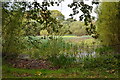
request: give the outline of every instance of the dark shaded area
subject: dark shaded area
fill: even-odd
[[[37,60],[33,59],[13,59],[15,60],[10,59],[12,60],[7,60],[9,64],[13,66],[14,68],[18,68],[29,69],[45,69],[56,70],[60,68],[58,66],[54,66],[54,68],[51,63],[48,61],[44,59]]]

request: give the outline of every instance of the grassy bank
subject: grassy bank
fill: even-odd
[[[34,70],[26,69],[21,69],[5,66],[3,66],[3,78],[22,78],[20,77],[25,78],[118,78],[118,73],[113,73],[108,70],[100,69],[90,69],[92,70],[88,69],[72,68],[65,69],[53,70],[35,69],[37,70],[33,69]]]
[[[2,67],[3,71],[2,74],[4,79],[5,78],[119,78],[119,74],[118,69],[119,71],[120,67],[118,66],[120,62],[118,59],[119,59],[119,55],[102,55],[104,56],[100,56],[96,58],[91,58],[87,57],[81,60],[83,60],[83,61],[75,63],[71,65],[66,65],[66,67],[62,67],[58,69],[54,70],[44,69],[31,69],[15,68],[11,66],[13,65],[9,65],[6,63],[4,63]]]

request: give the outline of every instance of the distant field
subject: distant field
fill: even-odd
[[[92,37],[88,35],[82,36],[78,36],[70,35],[67,35],[63,36],[53,36],[55,37],[59,37],[68,39],[71,38],[92,38]],[[34,38],[38,38],[38,39],[43,37],[45,36],[34,36],[36,37],[32,36],[30,37]],[[48,36],[46,37],[51,37],[49,36]]]
[[[87,35],[83,36],[63,36],[63,40],[64,39],[68,41],[73,42],[79,43],[78,42],[90,39],[93,39],[91,36]]]
[[[66,36],[53,36],[56,37],[60,37],[64,39],[66,41],[75,42],[75,43],[86,40],[90,39],[94,39],[92,37],[88,35],[82,36],[69,35],[64,35]],[[44,38],[44,36],[31,36],[34,40],[38,40],[42,38]],[[45,42],[43,41],[47,41],[47,39],[43,39],[42,41]],[[49,37],[51,36],[48,36],[45,38]],[[26,38],[28,38],[27,36]]]

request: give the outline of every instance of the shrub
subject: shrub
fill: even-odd
[[[62,38],[55,38],[53,37],[52,39],[47,39],[47,41],[44,42],[44,41],[38,46],[39,47],[38,50],[39,50],[39,53],[38,53],[41,57],[47,57],[47,56],[56,55],[56,54],[61,54],[61,53],[70,53],[73,54],[76,53],[77,49],[76,49],[77,47],[75,47],[76,46],[70,43],[67,43]],[[72,51],[71,50],[72,50]],[[72,53],[71,52],[72,52]]]
[[[77,52],[77,46],[70,43],[65,42],[62,38],[56,37],[51,37],[43,39],[40,39],[35,37],[31,37],[29,38],[31,39],[27,38],[23,41],[24,45],[23,43],[23,50],[22,48],[21,53],[25,54],[29,54],[32,58],[41,58],[39,57],[47,58],[47,56],[50,56],[55,54],[68,53],[72,53],[72,54]]]
[[[64,68],[64,67],[68,67],[77,60],[76,59],[74,56],[71,56],[73,55],[69,56],[64,54],[57,54],[55,55],[49,56],[48,59],[54,66],[58,66]],[[69,53],[69,55],[70,55],[70,54]]]
[[[106,53],[105,55],[101,55],[96,57],[87,57],[83,58],[81,63],[82,63],[83,66],[81,67],[86,68],[92,68],[90,69],[99,68],[103,68],[108,70],[109,68],[109,70],[114,69],[118,69],[119,67],[118,66],[120,62],[118,62],[118,57],[115,57],[118,55],[114,54],[109,55],[111,54],[107,55]],[[120,56],[120,55],[119,54],[119,56]]]
[[[115,50],[111,47],[107,46],[103,46],[103,47],[98,48],[95,50],[96,52],[101,54],[110,53],[114,51]]]

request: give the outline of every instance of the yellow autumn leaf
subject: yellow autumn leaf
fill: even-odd
[[[43,73],[41,72],[38,71],[38,73],[37,71],[35,75],[41,75]]]

